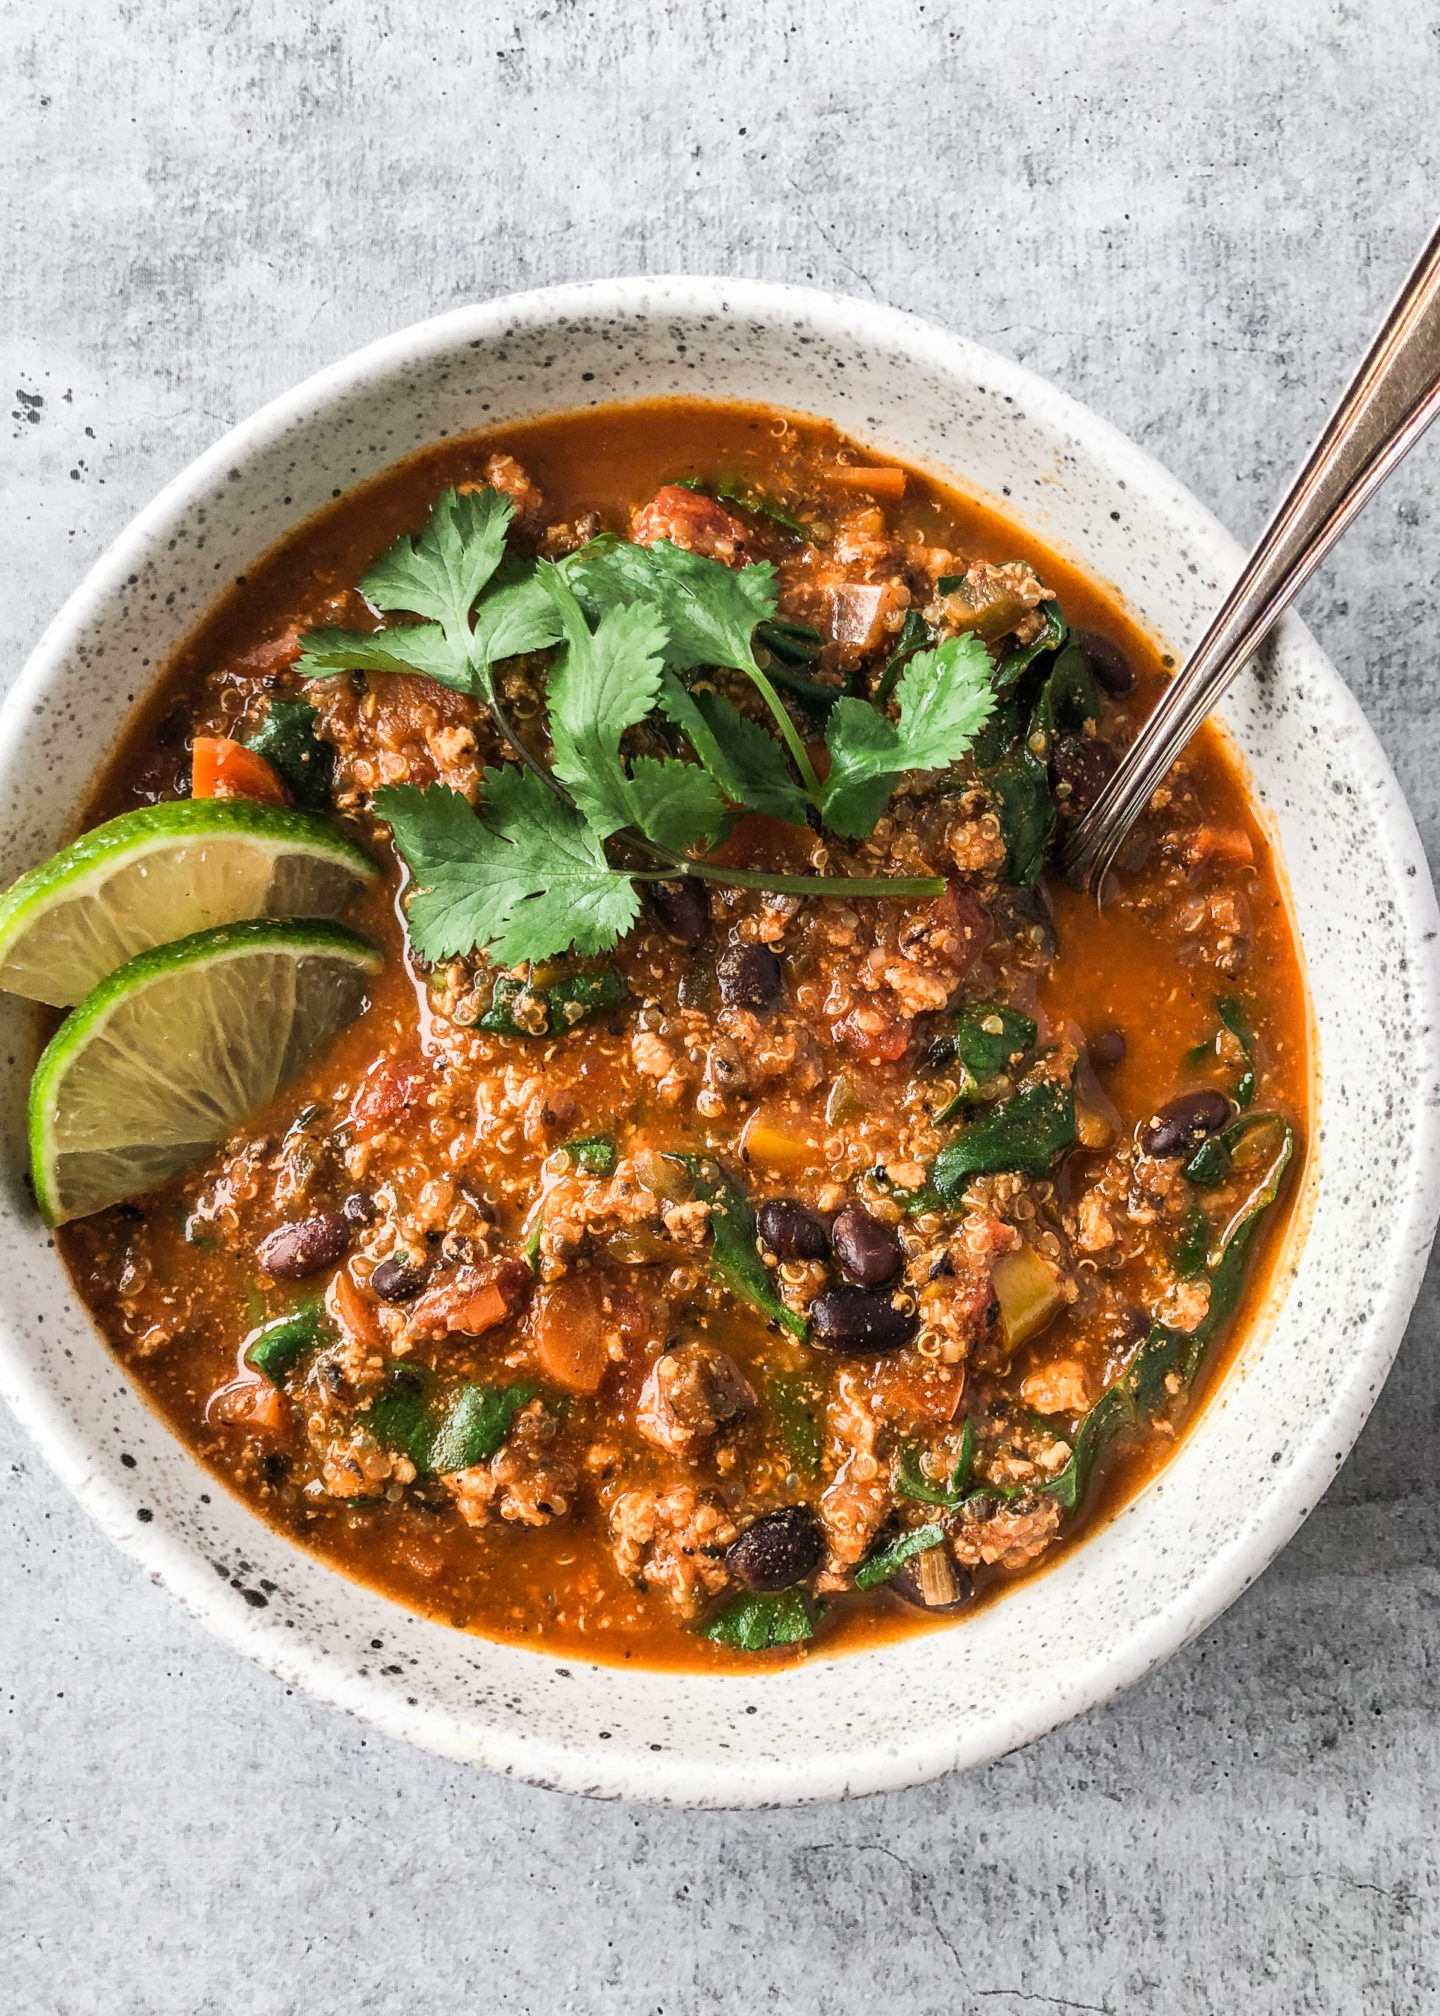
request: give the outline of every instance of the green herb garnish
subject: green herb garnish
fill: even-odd
[[[967,1494],[974,1465],[977,1440],[972,1419],[967,1416],[962,1431],[961,1445],[950,1478],[943,1484],[932,1483],[922,1469],[917,1451],[909,1444],[901,1446],[892,1469],[892,1481],[896,1491],[917,1502],[952,1509],[957,1508]]]
[[[973,1176],[1011,1171],[1036,1178],[1048,1176],[1055,1162],[1075,1145],[1076,1131],[1072,1085],[1042,1078],[1022,1090],[1011,1099],[970,1124],[957,1140],[939,1152],[931,1168],[929,1180],[946,1205],[956,1206]]]
[[[589,1173],[609,1176],[613,1171],[617,1158],[617,1145],[612,1136],[598,1134],[576,1139],[561,1145],[575,1166]]]
[[[764,1651],[808,1639],[814,1635],[815,1621],[805,1597],[797,1588],[774,1594],[746,1594],[733,1599],[700,1629],[700,1635],[737,1650],[752,1652]]]
[[[940,1525],[930,1524],[912,1530],[868,1556],[855,1571],[854,1582],[858,1590],[867,1591],[887,1581],[910,1559],[944,1542],[944,1530]]]
[[[1241,1005],[1234,997],[1220,997],[1216,1003],[1217,1011],[1224,1026],[1240,1045],[1245,1061],[1245,1068],[1236,1086],[1234,1094],[1237,1105],[1243,1109],[1252,1103],[1257,1087],[1257,1076],[1255,1068],[1255,1034]]]
[[[806,1335],[806,1321],[785,1306],[774,1292],[771,1277],[757,1253],[755,1216],[743,1191],[713,1159],[692,1153],[666,1157],[681,1164],[692,1176],[699,1196],[710,1203],[712,1238],[711,1269],[716,1279],[728,1290],[801,1338]]]
[[[737,807],[800,823],[817,815],[845,838],[868,836],[905,770],[946,768],[965,752],[994,704],[988,653],[970,636],[911,654],[897,685],[898,722],[877,705],[801,680],[827,712],[828,775],[822,784],[776,682],[795,690],[798,677],[775,662],[787,653],[800,662],[814,641],[807,628],[777,621],[775,568],[764,562],[735,569],[663,542],[645,548],[604,536],[557,563],[506,560],[512,505],[496,491],[444,492],[420,535],[399,540],[359,585],[373,607],[401,620],[376,633],[316,631],[302,639],[301,676],[326,677],[350,669],[417,673],[484,701],[522,766],[485,772],[478,814],[456,793],[403,786],[379,790],[374,800],[410,870],[409,929],[417,951],[434,962],[482,948],[502,964],[608,949],[636,920],[641,882],[687,876],[799,895],[912,899],[942,895],[942,878],[793,876],[730,868],[702,858],[722,837]],[[557,646],[547,686],[553,769],[545,769],[510,727],[494,685],[493,666],[501,659]],[[703,667],[729,668],[748,679],[769,712],[772,732],[688,677]],[[658,714],[680,730],[690,754],[663,758],[632,753],[625,736]],[[763,636],[768,672],[755,651]]]

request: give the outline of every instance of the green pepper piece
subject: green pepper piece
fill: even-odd
[[[617,1145],[612,1136],[601,1134],[576,1139],[561,1145],[574,1164],[589,1173],[601,1175],[611,1175],[617,1159]]]
[[[1034,1046],[1038,1026],[1030,1017],[997,1003],[988,1001],[968,1005],[957,1017],[955,1032],[955,1058],[960,1068],[958,1092],[936,1119],[943,1122],[951,1118],[959,1109],[975,1100],[983,1083],[1008,1070]]]
[[[494,1456],[505,1442],[516,1414],[541,1390],[535,1381],[520,1381],[503,1387],[466,1383],[457,1390],[436,1427],[426,1467],[440,1475],[463,1471]]]
[[[806,1373],[782,1371],[772,1374],[766,1385],[766,1400],[783,1442],[797,1470],[803,1475],[814,1477],[819,1475],[823,1448],[822,1416],[824,1393],[819,1382]]]
[[[679,1162],[692,1176],[699,1196],[711,1204],[712,1249],[711,1268],[714,1278],[727,1289],[803,1339],[806,1333],[806,1321],[785,1307],[772,1290],[769,1275],[756,1249],[756,1220],[746,1195],[712,1157],[681,1153],[666,1158]]]
[[[945,1530],[937,1524],[929,1524],[912,1530],[867,1557],[855,1571],[854,1582],[858,1590],[867,1591],[889,1580],[904,1564],[915,1556],[943,1543]]]
[[[321,1299],[313,1296],[289,1313],[259,1326],[246,1341],[243,1360],[278,1388],[303,1356],[318,1345],[326,1333]]]
[[[937,1156],[930,1170],[930,1183],[947,1206],[959,1203],[972,1176],[1010,1171],[1038,1178],[1048,1175],[1057,1159],[1074,1147],[1076,1136],[1074,1101],[1072,1085],[1044,1078],[1035,1082],[973,1123]]]
[[[574,975],[537,989],[525,981],[503,975],[496,980],[490,1006],[475,1026],[488,1032],[507,1036],[540,1038],[566,1034],[580,1023],[608,1013],[630,999],[628,987],[616,969],[607,966],[596,973]]]
[[[312,812],[324,812],[331,807],[335,750],[316,734],[317,710],[304,701],[272,700],[263,724],[246,739],[246,746],[269,762],[286,786],[297,808]]]
[[[764,1651],[813,1637],[815,1622],[805,1596],[796,1588],[773,1594],[747,1594],[734,1599],[700,1629],[700,1634],[720,1644],[748,1652]]]

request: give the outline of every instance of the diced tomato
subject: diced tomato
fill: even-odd
[[[487,1269],[463,1268],[453,1277],[426,1292],[413,1304],[407,1323],[407,1332],[438,1342],[453,1332],[476,1337],[504,1322],[518,1303],[533,1277],[524,1262],[508,1256],[490,1264]]]
[[[824,473],[832,486],[862,493],[891,501],[900,501],[905,493],[907,478],[905,469],[894,466],[868,466],[835,464]]]
[[[246,799],[278,805],[288,804],[288,796],[278,774],[267,760],[238,741],[223,737],[196,737],[193,744],[192,771],[192,795],[198,799]]]
[[[1207,825],[1198,827],[1185,843],[1185,858],[1190,869],[1197,876],[1212,868],[1251,867],[1254,862],[1254,849],[1249,834],[1240,827]]]
[[[894,1061],[903,1055],[910,1040],[911,1023],[908,1019],[893,1017],[874,1007],[854,1008],[832,1027],[834,1040],[855,1055],[869,1062]]]
[[[428,1088],[427,1076],[415,1065],[392,1058],[383,1060],[368,1073],[352,1102],[351,1119],[358,1124],[381,1124],[413,1106],[426,1103]]]
[[[747,561],[744,527],[716,501],[675,484],[663,487],[634,520],[633,540],[647,546],[664,540],[684,549],[738,568]]]

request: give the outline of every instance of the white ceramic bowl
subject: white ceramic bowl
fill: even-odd
[[[0,1389],[64,1482],[111,1536],[215,1633],[290,1681],[404,1739],[538,1783],[599,1795],[704,1805],[760,1805],[869,1793],[991,1759],[1118,1691],[1198,1632],[1261,1571],[1311,1509],[1353,1442],[1390,1365],[1420,1278],[1437,1214],[1437,910],[1416,832],[1384,758],[1348,691],[1303,627],[1287,621],[1264,667],[1239,683],[1225,711],[1288,870],[1315,1006],[1320,1126],[1274,1307],[1172,1464],[1122,1514],[1054,1568],[956,1629],[769,1675],[702,1677],[589,1666],[454,1634],[350,1584],[267,1529],[196,1467],[131,1389],[76,1302],[23,1190],[22,1110],[32,1037],[22,1008],[7,1002],[0,1149]],[[0,713],[0,879],[7,881],[67,837],[87,786],[158,666],[234,574],[331,497],[437,437],[588,405],[673,395],[759,400],[828,417],[872,447],[931,468],[1003,509],[1116,586],[1132,610],[1176,651],[1191,643],[1240,561],[1237,546],[1181,486],[1104,422],[1011,363],[905,314],[814,291],[678,278],[605,282],[521,295],[435,319],[358,353],[247,420],[171,484],[100,560],[44,636]]]

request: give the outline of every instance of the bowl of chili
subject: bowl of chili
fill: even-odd
[[[555,288],[455,312],[369,347],[259,412],[181,475],[99,561],[40,642],[0,714],[6,880],[86,822],[175,798],[178,757],[156,691],[204,690],[189,788],[306,806],[318,745],[352,821],[382,813],[416,890],[442,879],[406,750],[424,741],[429,784],[475,800],[473,714],[415,721],[410,671],[444,685],[444,659],[416,660],[420,589],[383,571],[453,532],[463,557],[511,524],[501,568],[540,563],[550,644],[581,666],[619,600],[634,631],[636,552],[690,555],[781,595],[749,613],[732,686],[695,678],[724,648],[654,646],[677,734],[632,747],[619,771],[637,849],[602,861],[614,962],[566,916],[554,946],[492,917],[485,971],[408,906],[408,950],[388,883],[359,918],[388,959],[328,1081],[258,1147],[253,1132],[141,1238],[123,1198],[50,1234],[35,1216],[19,1119],[38,1037],[28,1007],[7,999],[0,1389],[60,1476],[109,1534],[229,1644],[396,1736],[548,1786],[697,1805],[771,1804],[879,1791],[992,1758],[1116,1692],[1202,1629],[1285,1544],[1350,1448],[1398,1345],[1435,1228],[1436,906],[1416,834],[1385,760],[1339,676],[1294,618],[1227,700],[1221,730],[1129,866],[1132,899],[1101,929],[1040,872],[1045,843],[1012,808],[1054,819],[1219,598],[1240,551],[1188,492],[1103,421],[1013,364],[899,312],[799,289],[678,278]],[[442,1030],[446,1069],[510,1088],[516,1152],[548,1208],[511,1227],[499,1164],[452,1186],[432,1227],[379,1239],[389,1165],[422,1125],[447,1154],[456,1130],[379,1024]],[[917,722],[974,662],[995,690],[964,743],[983,774],[945,808],[946,876],[890,899],[812,891],[815,873],[934,869],[939,817],[922,792],[873,795],[925,766]],[[632,788],[682,747],[750,818],[669,849]],[[247,1256],[256,1167],[303,1199],[329,1154],[363,1205],[290,1211]],[[604,752],[566,772],[560,703],[519,680],[480,691],[541,728],[575,820]],[[314,1343],[318,1322],[389,1367],[337,1430]],[[736,777],[731,717],[758,729],[765,682],[785,715],[761,784]],[[436,1340],[507,1338],[502,1375],[437,1384]],[[299,1471],[263,1438],[285,1405],[329,1436]],[[283,712],[298,664],[319,742]],[[1084,1196],[1057,1173],[1070,1151],[1094,1158]],[[599,1266],[608,1331],[573,1285]],[[551,1523],[569,1499],[602,1507],[589,1529]],[[329,1269],[322,1316],[287,1290]],[[1134,1316],[1137,1268],[1162,1299]],[[689,858],[714,863],[697,911]],[[690,1078],[681,1027],[706,1029]]]

